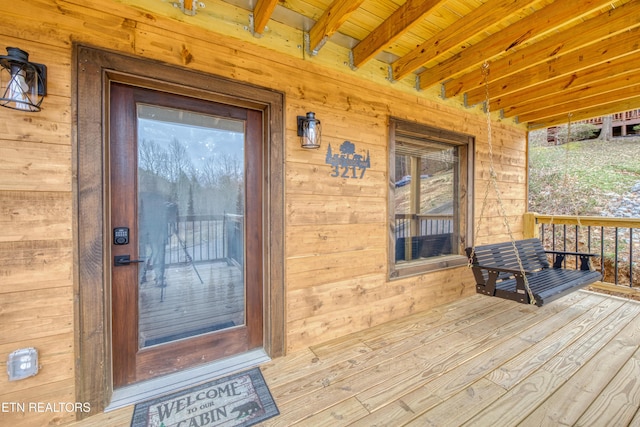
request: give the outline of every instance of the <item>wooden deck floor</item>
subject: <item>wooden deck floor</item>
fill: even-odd
[[[601,426],[640,425],[640,302],[586,291],[579,291],[539,308],[479,295],[291,354],[263,365],[261,369],[282,414],[261,424],[267,426],[469,426]],[[117,425],[117,418],[130,420],[131,407],[117,413],[103,414]],[[101,416],[95,416],[78,425],[99,425]]]

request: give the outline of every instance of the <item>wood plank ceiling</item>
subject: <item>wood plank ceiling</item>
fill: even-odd
[[[417,87],[424,89],[439,85],[444,98],[459,97],[468,107],[484,102],[486,95],[482,63],[488,63],[488,89],[491,111],[500,110],[503,116],[526,124],[532,129],[566,123],[568,119],[579,120],[640,107],[640,0],[298,0],[257,0],[252,8],[255,35],[262,34],[270,19],[276,19],[277,8],[284,8],[304,18],[309,24],[307,40],[308,53],[322,56],[325,43],[341,37],[351,40],[351,65],[355,70],[374,58],[387,58],[389,79],[399,80],[415,73]]]

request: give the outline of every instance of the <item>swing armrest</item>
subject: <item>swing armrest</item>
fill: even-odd
[[[499,272],[507,273],[512,274],[521,274],[522,272],[521,270],[515,269],[509,269],[500,267],[492,266],[487,266],[476,264],[472,264],[472,267],[487,270],[491,270]],[[525,275],[529,275],[533,273],[532,272],[526,271],[524,271]]]
[[[546,253],[555,255],[553,266],[555,268],[562,268],[562,264],[566,256],[579,256],[581,261],[580,270],[587,271],[592,270],[590,262],[591,257],[599,256],[597,254],[583,253],[579,252],[551,251],[545,250]]]

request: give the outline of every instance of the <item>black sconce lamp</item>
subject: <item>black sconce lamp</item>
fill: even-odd
[[[315,118],[315,112],[307,112],[305,116],[297,116],[297,135],[301,137],[301,148],[316,149],[320,147],[321,139],[321,122]]]
[[[28,53],[18,48],[10,47],[6,48],[8,54],[0,57],[0,105],[8,108],[25,111],[36,112],[41,110],[41,105],[43,98],[46,94],[46,65],[28,62]]]

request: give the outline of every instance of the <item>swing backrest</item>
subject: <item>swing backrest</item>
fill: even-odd
[[[476,246],[474,252],[475,258],[474,262],[483,267],[490,267],[492,266],[505,269],[520,270],[512,243],[510,241],[482,246]],[[518,240],[515,243],[524,270],[530,272],[548,268],[550,267],[545,251],[540,240],[533,237],[532,239]]]

